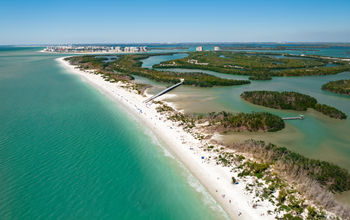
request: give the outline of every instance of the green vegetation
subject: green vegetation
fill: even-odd
[[[236,80],[224,79],[206,74],[200,73],[183,73],[159,71],[151,69],[141,68],[142,63],[140,60],[152,55],[144,55],[134,54],[136,55],[122,55],[116,60],[112,62],[103,62],[107,59],[97,56],[77,56],[66,58],[71,64],[79,66],[79,68],[84,69],[92,69],[100,74],[104,75],[106,80],[121,81],[119,80],[127,81],[133,79],[132,75],[137,75],[145,77],[156,81],[170,83],[176,83],[183,79],[185,80],[183,84],[187,85],[191,85],[203,87],[222,86],[240,85],[250,83],[250,81],[246,80]],[[153,56],[160,54],[152,54]]]
[[[333,92],[346,95],[350,95],[350,80],[340,80],[336,81],[331,81],[323,85],[322,88],[323,90],[327,90]]]
[[[246,188],[249,192],[253,192],[260,201],[268,200],[279,207],[274,210],[270,210],[269,213],[275,212],[280,214],[282,219],[300,219],[300,216],[305,216],[309,219],[321,219],[325,217],[324,212],[306,203],[302,196],[305,196],[330,210],[335,210],[343,216],[350,217],[349,212],[340,207],[333,198],[331,193],[350,190],[350,175],[346,170],[327,162],[307,158],[286,148],[258,141],[251,140],[241,144],[235,144],[228,146],[232,151],[226,152],[221,148],[209,144],[204,150],[220,153],[216,158],[216,163],[239,171],[237,176],[232,176],[232,183],[238,182],[248,176],[256,182],[248,184]],[[159,102],[154,102],[158,104],[156,111],[165,113],[169,119],[177,122],[190,132],[195,127],[203,128],[212,133],[216,131],[222,132],[237,131],[277,131],[283,129],[285,125],[283,120],[279,117],[268,113],[261,112],[248,114],[244,113],[234,114],[226,112],[212,113],[202,115],[186,114],[176,111],[172,108]],[[102,74],[105,79],[111,81],[129,81],[133,79],[132,75],[138,75],[159,81],[176,83],[181,77],[187,79],[190,85],[203,86],[211,86],[229,83],[218,78],[210,78],[202,74],[197,75],[190,73],[185,74],[142,69],[140,60],[145,58],[149,55],[126,55],[113,62],[105,63],[104,58],[96,56],[86,56],[67,58],[71,63],[83,69],[95,69],[97,74]],[[334,108],[320,104],[312,97],[294,92],[287,92],[255,91],[253,92],[244,92],[241,97],[252,103],[279,109],[292,109],[305,111],[309,107],[335,118],[346,118],[345,114]],[[134,87],[141,94],[146,85],[139,84]],[[292,187],[299,187],[300,193]],[[247,159],[253,157],[257,159],[254,161]],[[282,177],[292,181],[287,183]],[[203,139],[203,134],[197,137]],[[245,157],[238,153],[244,153]]]
[[[268,50],[279,50],[279,51],[283,50],[287,50],[306,51],[320,51],[317,49],[322,48],[329,48],[333,46],[344,46],[335,44],[329,45],[323,44],[325,45],[296,45],[276,46],[271,46],[269,47],[257,45],[244,45],[238,44],[240,45],[231,46],[227,46],[219,47],[223,50]]]
[[[335,108],[322,104],[318,104],[316,99],[310,96],[295,92],[288,92],[266,91],[247,91],[241,94],[241,96],[243,99],[254,104],[277,109],[287,109],[301,111],[305,111],[309,108],[312,108],[330,117],[338,119],[345,119],[348,117],[344,113],[340,111]]]
[[[281,55],[283,54],[271,53],[243,52],[226,51],[212,52],[191,52],[188,57],[164,62],[153,66],[156,68],[176,68],[199,69],[209,70],[228,74],[249,75],[257,79],[268,78],[268,76],[296,76],[319,75],[325,75],[334,74],[350,70],[350,64],[347,63],[340,60],[330,60],[326,58],[318,56],[306,56],[284,55],[284,58],[277,58],[276,55]],[[326,65],[331,62],[337,64],[336,66],[328,66]],[[266,75],[262,77],[257,77],[260,75]]]
[[[202,115],[184,114],[176,111],[172,108],[164,104],[159,106],[155,109],[159,112],[166,112],[171,113],[168,117],[170,120],[179,122],[187,128],[194,128],[196,123],[202,123],[208,122],[209,124],[205,127],[210,130],[214,130],[218,132],[245,131],[255,132],[258,131],[265,131],[272,132],[280,130],[284,128],[285,124],[283,120],[278,116],[268,113],[264,112],[248,113],[242,113],[234,114],[223,111],[218,113],[213,112],[208,114]]]
[[[312,107],[317,104],[317,100],[307,95],[302,94],[295,92],[287,92],[267,91],[247,91],[241,94],[241,98],[242,98],[249,102],[267,107],[278,109],[288,109],[293,110],[304,111],[308,108]]]
[[[103,62],[108,59],[103,57],[86,55],[87,56],[74,56],[66,58],[65,59],[67,62],[68,60],[70,64],[78,66],[80,69],[87,70],[95,70],[96,74],[101,74],[105,79],[105,80],[113,82],[113,81],[117,82],[118,81],[128,81],[133,80],[133,77],[129,75],[125,74],[116,74],[113,69],[109,65],[109,63],[107,63]]]
[[[222,111],[218,113],[210,113],[205,119],[209,121],[209,126],[213,128],[217,131],[223,132],[234,131],[248,131],[252,132],[261,131],[266,131],[271,132],[278,131],[284,128],[285,124],[283,120],[278,116],[265,112],[243,113],[234,114]]]
[[[151,87],[150,85],[146,84],[133,84],[132,87],[132,89],[137,91],[138,93],[139,94],[144,95],[144,93],[146,89]]]
[[[158,105],[156,108],[157,112],[171,112],[176,111],[171,107],[167,105],[163,104],[162,105]]]
[[[232,177],[232,182],[234,185],[237,181],[235,177]]]
[[[182,77],[184,80],[184,85],[191,85],[203,87],[222,86],[228,86],[246,84],[251,82],[247,80],[234,80],[224,79],[207,74],[199,73],[188,73],[168,72],[155,70],[153,69],[141,68],[142,63],[140,60],[148,57],[151,55],[122,55],[119,59],[115,61],[110,63],[110,64],[114,70],[125,74],[132,75],[137,75],[145,77],[156,81],[170,83],[175,83],[179,82]]]
[[[334,198],[333,193],[346,191],[350,189],[350,175],[348,171],[331,163],[307,158],[299,154],[282,147],[271,144],[266,144],[262,141],[249,140],[241,144],[234,144],[228,147],[235,150],[235,153],[221,152],[216,163],[234,167],[233,169],[239,172],[238,177],[252,176],[256,178],[255,183],[247,185],[246,190],[252,194],[254,190],[256,195],[261,200],[267,199],[278,207],[273,212],[283,214],[283,219],[295,219],[299,217],[307,211],[308,219],[324,219],[326,214],[321,209],[317,209],[309,204],[306,204],[304,198],[311,200],[319,206],[332,211],[345,219],[349,218],[350,214],[350,210],[339,203]],[[242,162],[237,161],[237,154],[241,152],[257,159],[258,161],[245,160]],[[221,163],[225,160],[226,164]],[[262,185],[261,181],[266,183]],[[282,176],[284,180],[280,179]]]
[[[345,208],[334,199],[333,194],[350,190],[350,175],[348,171],[331,163],[307,158],[286,148],[270,144],[260,141],[250,140],[240,144],[226,145],[226,148],[221,146],[206,144],[203,149],[212,152],[217,156],[211,156],[216,160],[216,164],[232,168],[233,173],[232,180],[233,184],[242,180],[247,181],[246,188],[247,192],[255,195],[252,206],[254,207],[258,206],[260,202],[266,200],[277,206],[275,210],[268,210],[270,214],[275,213],[279,218],[288,219],[297,219],[303,216],[308,216],[309,219],[320,219],[324,218],[326,214],[322,210],[319,205],[328,210],[336,210],[335,213],[340,216],[346,217],[350,216],[349,210]],[[258,114],[254,113],[250,114],[235,114],[224,112],[197,115],[181,113],[166,105],[161,102],[156,102],[157,106],[157,111],[165,113],[169,119],[177,122],[185,127],[194,136],[198,130],[202,135],[206,127],[209,134],[218,131],[231,131],[244,130],[250,130],[246,128],[252,126],[251,131],[256,130],[254,126],[261,127],[261,116],[265,113]],[[317,203],[318,207],[312,205],[316,203],[309,203],[310,200]],[[255,117],[259,119],[257,124],[255,124]],[[265,127],[269,123],[263,122]],[[254,161],[248,158],[255,158]],[[276,126],[276,122],[271,124]],[[305,101],[309,99],[301,99]],[[243,153],[246,157],[239,153]]]
[[[259,205],[260,201],[266,200],[277,206],[273,211],[269,209],[268,213],[275,213],[278,219],[303,219],[302,216],[308,216],[308,219],[324,219],[326,215],[322,208],[317,208],[305,200],[305,195],[308,195],[309,191],[318,196],[318,204],[332,210],[337,210],[338,216],[349,217],[349,210],[338,204],[330,194],[329,188],[324,187],[320,189],[318,182],[311,182],[307,172],[319,172],[326,168],[329,164],[322,164],[325,168],[310,167],[306,158],[290,157],[291,152],[284,148],[280,149],[272,149],[270,145],[260,142],[251,140],[241,144],[231,146],[236,152],[222,150],[218,151],[218,155],[214,158],[217,164],[227,167],[232,167],[232,170],[238,175],[232,177],[232,183],[243,181],[247,183],[245,189],[255,197],[252,203],[253,208]],[[305,181],[310,183],[301,192],[294,187],[304,184]],[[258,159],[253,161],[242,156],[239,152],[253,156]],[[329,170],[326,173],[333,175],[330,179],[337,178],[337,174],[332,174]],[[292,180],[292,182],[288,179],[281,179],[280,176],[286,177],[286,173]],[[349,179],[349,174],[345,171],[344,176]],[[334,168],[330,165],[335,170],[342,169],[338,167]],[[305,189],[308,193],[304,192]]]
[[[243,164],[243,166],[247,167],[242,172],[238,174],[238,177],[249,176],[247,175],[253,176],[251,175],[255,176],[259,179],[261,179],[263,176],[264,171],[268,169],[269,168],[269,164],[267,164],[252,162],[249,161]]]
[[[291,174],[291,176],[298,175],[303,175],[303,173],[308,177],[320,184],[323,187],[332,192],[342,192],[350,190],[350,174],[344,169],[338,166],[328,162],[307,158],[297,153],[291,151],[284,147],[279,147],[275,145],[271,144],[266,144],[262,141],[255,141],[251,140],[241,145],[233,145],[232,147],[242,152],[251,153],[255,157],[265,161],[265,163],[280,164],[284,164],[275,168],[280,169]]]
[[[298,50],[307,51],[317,51],[316,49],[312,49],[298,48],[282,46],[273,47],[269,47],[255,46],[248,45],[246,46],[238,46],[234,47],[234,46],[221,47],[221,50],[256,50],[260,51],[271,50],[277,50],[281,51],[288,50],[295,50],[300,51]]]
[[[315,110],[320,112],[326,115],[327,115],[332,118],[342,119],[346,119],[347,117],[347,115],[339,110],[333,107],[323,104],[316,104],[314,107]]]

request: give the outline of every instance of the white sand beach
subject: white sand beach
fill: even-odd
[[[56,60],[70,73],[78,75],[83,80],[99,90],[104,94],[109,96],[118,103],[123,105],[140,120],[145,125],[145,129],[150,129],[162,142],[166,143],[166,147],[176,158],[182,162],[185,166],[200,182],[232,219],[274,219],[275,215],[268,215],[268,210],[274,210],[275,206],[268,202],[261,202],[258,206],[253,208],[253,196],[246,191],[245,186],[250,183],[249,178],[236,184],[232,184],[232,176],[237,176],[237,173],[233,173],[230,168],[217,165],[215,159],[209,159],[215,157],[215,152],[209,151],[204,151],[203,147],[209,140],[198,140],[189,133],[183,130],[182,126],[177,126],[176,123],[169,120],[163,115],[157,112],[155,104],[147,105],[143,102],[146,98],[124,87],[122,83],[113,83],[106,81],[99,75],[77,69],[62,58]]]

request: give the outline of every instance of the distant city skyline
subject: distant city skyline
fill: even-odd
[[[0,45],[47,44],[63,44],[126,43],[178,43],[201,42],[205,43],[216,42],[350,42],[350,1],[340,0],[332,1],[316,0],[303,1],[299,0],[289,1],[260,1],[256,0],[246,1],[230,1],[226,0],[210,1],[189,1],[163,2],[158,0],[142,1],[84,1],[80,0],[72,2],[66,0],[46,2],[42,0],[24,1],[16,0],[10,1],[6,0],[1,3],[0,16]]]

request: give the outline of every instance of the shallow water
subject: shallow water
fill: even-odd
[[[241,139],[254,137],[287,147],[306,156],[333,162],[341,166],[350,170],[350,136],[347,134],[350,129],[350,119],[344,120],[338,120],[330,118],[312,110],[304,112],[279,110],[276,110],[251,104],[241,99],[240,94],[245,91],[256,90],[295,91],[313,96],[321,103],[330,105],[339,109],[345,113],[350,117],[350,97],[321,90],[321,86],[325,83],[332,80],[346,79],[350,79],[350,73],[346,72],[337,75],[321,76],[291,77],[275,77],[271,80],[267,81],[251,81],[251,84],[246,85],[223,87],[203,88],[199,88],[187,86],[181,86],[170,93],[178,95],[174,98],[166,99],[175,103],[177,107],[187,112],[203,112],[220,111],[224,110],[234,112],[242,112],[267,111],[284,117],[289,116],[295,116],[301,114],[305,114],[305,120],[301,120],[287,121],[287,129],[280,132],[291,132],[289,129],[293,128],[293,133],[303,134],[294,136],[291,139],[289,135],[280,135],[278,132],[274,134],[269,133],[259,134],[234,134],[224,138],[225,141],[231,141],[235,139]],[[247,79],[247,76],[241,76],[218,73],[211,71],[187,69],[168,69],[170,70],[184,72],[202,72],[224,78],[235,79]],[[159,90],[159,83],[156,90]]]
[[[164,61],[176,59],[181,59],[187,56],[188,56],[188,54],[182,53],[176,53],[178,54],[168,55],[152,56],[148,58],[143,60],[142,68],[152,68],[153,65],[156,64],[160,63]]]
[[[321,86],[330,81],[344,79],[350,79],[350,72],[345,72],[336,75],[320,76],[288,77],[273,77],[273,79],[268,81],[251,81],[251,84],[245,85],[224,87],[202,88],[187,86],[180,86],[169,93],[177,95],[164,99],[174,103],[177,107],[185,112],[199,112],[203,113],[215,111],[250,112],[266,111],[283,117],[296,116],[303,113],[305,120],[296,120],[286,121],[286,128],[281,131],[273,133],[234,133],[221,136],[220,140],[226,143],[239,142],[253,138],[258,140],[262,140],[286,147],[308,157],[328,161],[350,170],[350,97],[321,90]],[[315,97],[319,103],[326,104],[334,106],[348,115],[348,120],[342,120],[332,119],[322,114],[311,109],[305,112],[301,111],[297,111],[277,110],[251,104],[241,99],[239,94],[253,90],[294,91]],[[187,69],[167,69],[171,71],[188,72],[202,72],[224,78],[233,79],[247,79],[247,76],[243,76],[224,74],[211,71]],[[336,56],[345,57],[349,55],[346,52],[347,48],[337,48],[333,50],[328,49],[321,49],[317,54],[328,56]],[[350,204],[349,191],[337,197],[342,201],[344,201]],[[157,86],[149,91],[154,94],[168,85],[157,83]],[[157,63],[146,62],[151,66]],[[317,53],[314,51],[309,51],[309,53]]]

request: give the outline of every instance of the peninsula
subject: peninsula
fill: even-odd
[[[137,89],[131,75],[136,74],[160,81],[165,78],[164,82],[178,82],[179,76],[191,81],[191,76],[184,74],[177,75],[170,72],[155,73],[151,70],[144,71],[139,62],[145,56],[133,55],[125,55],[110,64],[104,64],[103,59],[91,56],[62,58],[57,59],[70,73],[76,74],[93,86],[101,90],[119,104],[122,104],[146,126],[165,142],[170,150],[199,180],[232,218],[249,219],[269,219],[278,218],[289,219],[324,218],[325,216],[333,218],[340,217],[346,218],[350,216],[350,210],[343,206],[334,199],[334,193],[350,190],[350,175],[346,170],[327,162],[310,159],[290,151],[285,148],[257,141],[248,141],[242,144],[225,145],[214,140],[213,136],[217,133],[229,131],[233,132],[246,131],[278,131],[284,127],[284,123],[279,117],[267,113],[235,114],[225,112],[202,115],[188,115],[179,111],[170,103],[162,101],[155,101],[151,104],[143,103],[150,95],[145,92],[143,96]],[[199,84],[189,83],[196,85],[208,82],[198,79]],[[206,76],[202,78],[207,80]]]
[[[225,79],[210,75],[196,72],[190,73],[184,73],[165,71],[154,70],[154,69],[141,68],[142,62],[139,60],[145,59],[151,56],[156,56],[162,54],[137,54],[133,55],[122,55],[116,60],[112,62],[104,62],[106,58],[95,56],[79,56],[67,58],[73,65],[77,65],[83,69],[94,69],[97,73],[101,74],[106,78],[113,81],[124,80],[122,81],[132,80],[134,75],[142,76],[159,82],[172,83],[176,83],[180,82],[180,79],[184,79],[183,84],[203,87],[222,86],[227,86],[249,84],[250,80],[235,80]]]
[[[322,89],[325,90],[336,93],[340,94],[349,95],[350,95],[350,79],[346,80],[343,80],[331,81],[327,83],[322,86]]]

